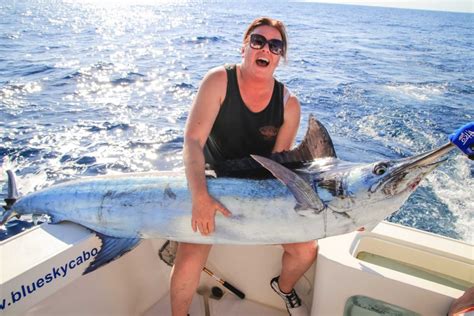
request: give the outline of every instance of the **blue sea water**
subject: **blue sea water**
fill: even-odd
[[[183,130],[190,105],[202,78],[210,68],[227,63],[239,63],[242,33],[250,21],[262,15],[278,18],[286,23],[289,35],[289,59],[278,68],[276,76],[298,96],[302,106],[302,121],[297,140],[303,138],[309,114],[313,113],[326,125],[333,138],[339,158],[352,161],[370,161],[411,156],[447,142],[447,136],[460,126],[474,119],[474,14],[469,14],[282,1],[146,1],[0,0],[0,157],[2,161],[2,195],[6,190],[4,169],[16,169],[20,191],[24,194],[67,178],[90,175],[156,170],[182,170]],[[462,155],[452,154],[450,160],[427,178],[391,221],[473,243],[474,211],[474,164]]]

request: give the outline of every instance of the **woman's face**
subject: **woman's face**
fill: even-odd
[[[278,50],[278,41],[282,40],[280,32],[274,27],[264,25],[256,28],[252,31],[242,48],[243,63],[255,73],[274,75],[273,74],[279,63],[281,56],[280,54],[275,54]],[[251,36],[254,40],[251,44]],[[270,46],[272,47],[273,52],[271,51]],[[268,43],[269,40],[272,43]]]

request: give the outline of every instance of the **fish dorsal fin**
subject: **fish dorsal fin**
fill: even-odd
[[[252,155],[253,160],[254,159],[273,174],[276,178],[286,185],[295,198],[297,202],[295,209],[297,213],[303,216],[306,216],[319,213],[325,209],[325,205],[309,183],[292,171],[270,159],[255,155]]]
[[[310,114],[307,131],[303,140],[298,147],[286,153],[289,155],[293,155],[304,161],[310,161],[319,158],[326,158],[328,157],[337,158],[331,137],[324,125],[311,115]],[[272,155],[272,160],[274,155],[279,155],[287,152],[278,153]]]
[[[310,115],[307,130],[303,140],[297,147],[289,151],[285,151],[277,153],[273,153],[269,158],[283,165],[291,167],[291,163],[299,163],[310,162],[318,158],[337,157],[334,148],[332,140],[327,130],[322,123],[315,119],[313,115]]]
[[[336,154],[334,148],[331,138],[327,130],[322,123],[316,119],[310,114],[307,131],[303,140],[297,147],[292,150],[270,154],[269,158],[290,169],[298,168],[318,158],[332,157],[336,158]],[[215,164],[212,168],[218,177],[225,176],[229,177],[258,178],[266,178],[271,177],[270,173],[252,158],[248,157],[242,159],[228,160]]]

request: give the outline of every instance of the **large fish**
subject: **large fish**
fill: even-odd
[[[165,238],[171,240],[211,244],[275,244],[307,241],[350,232],[363,226],[369,229],[400,208],[424,177],[442,162],[442,157],[456,146],[448,144],[432,151],[409,158],[368,163],[349,163],[337,159],[329,134],[321,123],[310,116],[308,131],[300,146],[291,151],[273,155],[267,158],[257,156],[239,161],[232,161],[216,166],[217,177],[208,177],[208,191],[221,202],[233,213],[229,219],[218,213],[216,217],[216,231],[208,237],[191,230],[191,199],[184,174],[166,172],[127,174],[116,176],[99,176],[67,182],[22,197],[4,214],[0,224],[4,224],[10,217],[21,214],[48,214],[53,223],[65,221],[75,222],[96,232],[103,242],[103,247],[87,272],[92,271],[136,246],[142,238]],[[235,178],[228,175],[251,175],[255,178]],[[14,191],[14,180],[10,179],[10,191]],[[273,177],[266,177],[262,170],[269,171]]]

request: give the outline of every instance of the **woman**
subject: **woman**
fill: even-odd
[[[242,57],[242,64],[221,66],[210,70],[203,80],[192,106],[185,130],[184,153],[184,161],[188,183],[192,196],[192,216],[191,229],[204,235],[212,234],[215,228],[214,223],[215,212],[220,212],[225,216],[231,216],[231,212],[207,191],[205,175],[205,163],[212,164],[223,160],[247,157],[251,154],[267,156],[272,153],[290,149],[294,141],[300,121],[300,105],[298,99],[274,78],[274,73],[282,57],[286,59],[287,47],[287,38],[285,28],[282,22],[268,18],[258,18],[252,22],[245,32],[241,51]],[[171,277],[171,295],[172,311],[174,316],[186,315],[199,282],[201,271],[207,259],[211,246],[198,244],[180,243]],[[307,310],[293,289],[295,284],[311,265],[316,257],[317,247],[316,241],[282,245],[284,249],[281,274],[271,280],[271,287],[284,299],[290,315],[307,315]]]

